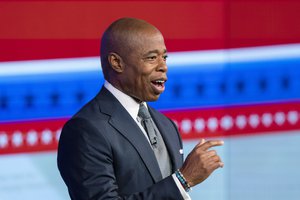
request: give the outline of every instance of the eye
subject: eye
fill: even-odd
[[[166,59],[167,61],[168,55],[164,55],[163,58],[166,62]]]
[[[154,56],[149,56],[148,55],[147,60],[154,60],[158,57]]]

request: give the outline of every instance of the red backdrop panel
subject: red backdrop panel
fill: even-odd
[[[104,1],[44,1],[36,0],[32,1],[14,0],[12,1],[0,1],[0,61],[57,58],[95,56],[99,56],[99,38],[106,27],[115,19],[126,16],[142,18],[152,23],[160,29],[164,35],[169,51],[184,51],[265,45],[292,43],[300,42],[300,24],[298,20],[300,16],[300,2],[295,0],[268,0],[264,1],[256,0],[228,0],[196,1],[172,0],[162,1],[155,0],[149,1]]]

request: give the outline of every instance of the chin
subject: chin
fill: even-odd
[[[153,101],[157,101],[159,99],[160,95],[156,95],[156,96],[149,97],[146,101],[153,102]]]

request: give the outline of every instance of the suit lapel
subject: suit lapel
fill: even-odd
[[[110,115],[109,123],[115,128],[126,138],[137,151],[148,169],[155,182],[161,181],[162,177],[158,164],[153,151],[150,146],[147,140],[142,132],[139,127],[122,105],[119,102],[108,90],[103,87],[99,94],[97,98],[99,102],[101,112]]]

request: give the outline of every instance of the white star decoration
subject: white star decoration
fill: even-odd
[[[259,116],[256,114],[251,114],[249,117],[249,123],[252,128],[255,128],[259,125],[260,121]]]
[[[49,129],[45,129],[47,130],[42,131],[41,139],[43,144],[50,144],[52,140],[52,133]]]
[[[195,122],[194,126],[196,131],[198,132],[202,132],[205,128],[205,123],[204,119],[201,118],[197,118],[195,121]]]
[[[225,130],[230,130],[228,129],[232,128],[233,124],[233,120],[231,116],[225,115],[227,116],[222,117],[221,120],[221,127]]]
[[[181,129],[183,133],[189,133],[190,132],[192,128],[192,124],[191,120],[187,119],[183,119],[185,120],[182,120],[181,125]]]
[[[15,131],[12,136],[12,143],[14,147],[20,147],[23,143],[23,136],[21,132],[19,131]]]
[[[209,118],[207,124],[209,130],[211,131],[215,131],[218,127],[218,119],[213,117],[214,118]]]
[[[62,129],[60,129],[56,131],[56,134],[55,136],[57,143],[59,140]]]
[[[265,127],[269,127],[272,123],[273,119],[271,114],[269,113],[264,113],[262,116],[262,123]]]
[[[282,125],[285,121],[285,114],[282,112],[277,112],[275,115],[275,121],[277,125]]]
[[[4,148],[8,146],[8,137],[6,133],[4,132],[0,132],[0,149]]]
[[[289,124],[293,124],[293,125],[297,123],[299,119],[299,115],[297,111],[291,111],[289,112],[288,113],[288,117],[287,115],[288,121],[291,123]]]
[[[242,129],[246,126],[247,122],[246,116],[242,115],[240,115],[236,117],[236,124],[238,128]]]
[[[30,130],[27,134],[27,139],[26,137],[27,143],[31,146],[32,146],[36,144],[38,140],[38,135],[36,131],[34,130]]]

